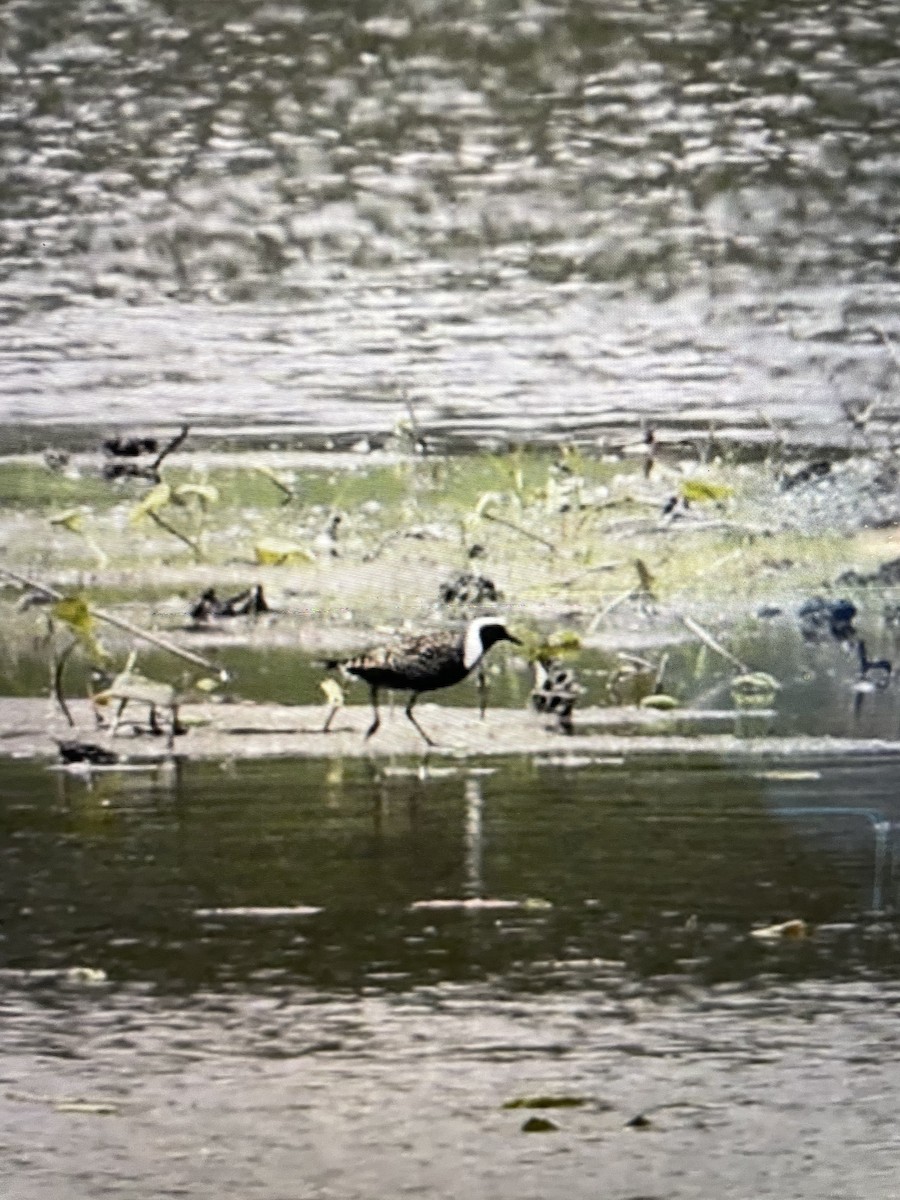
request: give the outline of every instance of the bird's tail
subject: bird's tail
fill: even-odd
[[[344,660],[335,658],[325,659],[317,660],[317,664],[327,670],[339,670],[343,664]]]

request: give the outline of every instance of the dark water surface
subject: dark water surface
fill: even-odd
[[[706,1196],[724,1179],[736,1196],[862,1196],[885,1193],[896,1152],[898,966],[897,765],[888,759],[853,765],[807,762],[746,771],[725,763],[705,766],[601,764],[574,769],[521,760],[418,777],[415,764],[347,761],[190,764],[160,776],[114,772],[88,782],[15,762],[0,766],[0,1016],[0,1143],[10,1200],[135,1196],[368,1197],[402,1193],[443,1197]],[[536,1141],[520,1131],[528,1112],[503,1110],[506,1099],[537,1094],[586,1097],[582,1109],[545,1111],[560,1129]],[[765,942],[748,935],[754,925],[797,917],[813,923],[806,939]],[[473,899],[508,903],[465,908],[432,903]],[[642,1112],[650,1122],[641,1130],[626,1123]]]
[[[500,0],[378,0],[364,4],[291,3],[12,0],[0,10],[0,419],[8,424],[187,420],[217,427],[287,428],[311,436],[388,432],[414,396],[421,421],[437,432],[471,437],[587,435],[637,417],[760,425],[760,414],[808,427],[814,436],[841,422],[842,406],[875,401],[874,420],[896,416],[897,371],[881,335],[900,340],[897,312],[900,148],[900,8],[886,0],[782,5],[721,0],[511,3]]]

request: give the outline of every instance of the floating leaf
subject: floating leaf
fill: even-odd
[[[731,695],[734,703],[739,707],[762,707],[772,703],[781,686],[778,680],[766,672],[755,672],[747,674],[739,675],[732,680],[731,689]]]
[[[673,696],[663,693],[653,693],[642,698],[639,702],[639,707],[647,709],[661,710],[662,711],[671,710],[679,707],[679,701]]]
[[[556,1123],[547,1118],[541,1117],[531,1117],[525,1121],[521,1127],[522,1131],[527,1133],[548,1132],[558,1131],[559,1127]]]
[[[681,499],[691,503],[714,502],[722,502],[731,498],[734,493],[734,489],[728,485],[695,478],[684,480],[679,487]]]
[[[556,1108],[569,1108],[580,1107],[588,1103],[587,1098],[579,1096],[560,1096],[538,1095],[539,1096],[521,1097],[506,1101],[502,1104],[502,1109],[533,1109]]]
[[[71,1100],[58,1102],[53,1105],[54,1110],[60,1113],[67,1113],[97,1115],[117,1115],[120,1110],[118,1106],[112,1103],[94,1102]]]
[[[793,919],[784,922],[750,930],[750,935],[761,940],[778,940],[783,938],[799,940],[807,937],[809,933],[809,927],[803,919]]]
[[[300,562],[315,562],[315,557],[309,549],[302,545],[285,539],[269,538],[257,542],[254,547],[257,562],[261,565],[284,565]]]
[[[80,533],[83,519],[83,513],[81,509],[77,508],[70,508],[52,516],[48,519],[51,525],[60,526],[74,533]]]
[[[344,706],[345,702],[345,698],[343,690],[335,680],[331,679],[326,679],[320,682],[320,688],[324,692],[327,702],[331,705],[339,708]]]
[[[146,516],[157,513],[172,501],[172,489],[167,483],[159,483],[152,488],[132,510],[129,520],[134,523]]]

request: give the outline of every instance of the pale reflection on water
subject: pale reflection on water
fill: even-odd
[[[669,763],[561,768],[524,761],[436,769],[424,778],[416,763],[300,762],[188,765],[163,777],[99,773],[90,784],[25,763],[0,766],[0,903],[2,907],[0,1094],[6,1184],[15,1200],[104,1195],[332,1195],[360,1197],[406,1190],[439,1197],[480,1196],[596,1195],[599,1179],[613,1195],[707,1195],[723,1178],[741,1194],[819,1196],[839,1171],[844,1196],[862,1197],[892,1170],[897,987],[896,762],[890,758],[863,763],[776,762],[748,773],[724,764],[688,769]],[[530,1111],[505,1110],[504,1101],[542,1095],[584,1100],[578,1108],[542,1110],[557,1128],[539,1146],[521,1131]],[[810,922],[808,938],[759,941],[752,927],[790,917]]]

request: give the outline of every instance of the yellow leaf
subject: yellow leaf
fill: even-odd
[[[285,539],[275,538],[268,538],[257,542],[254,547],[257,562],[261,565],[283,565],[299,562],[315,562],[315,557],[311,551],[302,545]]]
[[[168,484],[160,483],[153,487],[135,507],[132,511],[129,518],[131,522],[136,522],[145,516],[157,512],[172,501],[172,489]]]
[[[50,524],[63,527],[72,532],[77,533],[81,531],[81,527],[83,515],[82,511],[77,508],[71,508],[54,515],[49,518]]]
[[[680,493],[683,500],[690,502],[720,502],[731,498],[735,491],[730,485],[715,483],[697,478],[684,480],[680,487]]]
[[[343,707],[345,703],[345,699],[343,690],[337,682],[331,679],[326,679],[320,682],[320,687],[324,694],[328,703],[333,706],[338,708]]]
[[[212,485],[186,483],[178,486],[174,491],[174,499],[179,501],[195,497],[204,505],[217,503],[219,499],[218,489]]]
[[[56,602],[51,608],[51,613],[71,629],[94,660],[101,661],[107,657],[107,653],[97,640],[95,634],[94,619],[86,602],[82,597],[70,596]]]
[[[92,638],[94,631],[94,622],[86,601],[80,597],[71,596],[63,598],[52,606],[52,614],[66,624],[81,638]]]
[[[204,693],[211,693],[219,687],[220,681],[210,677],[203,677],[195,682],[194,687],[198,690]]]
[[[498,504],[503,504],[504,500],[504,496],[500,493],[496,491],[490,491],[482,494],[475,508],[475,514],[480,517],[490,508]]]
[[[663,710],[669,710],[677,708],[679,704],[678,700],[670,695],[661,693],[655,693],[643,697],[639,703],[639,707],[648,709]]]

